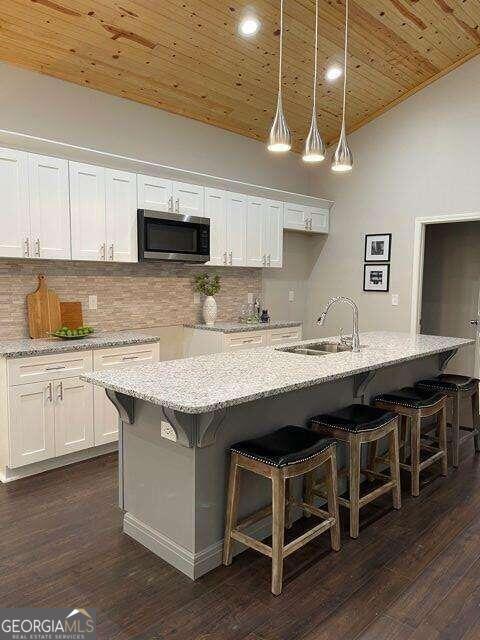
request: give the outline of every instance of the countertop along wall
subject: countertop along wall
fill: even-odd
[[[334,175],[324,166],[313,180],[313,185],[321,195],[335,201],[331,223],[331,232],[318,256],[309,281],[305,328],[308,335],[331,335],[342,325],[346,331],[351,329],[351,313],[348,307],[332,310],[322,331],[312,321],[318,314],[318,309],[333,295],[349,295],[360,303],[360,330],[410,330],[414,221],[416,217],[480,211],[480,128],[478,124],[480,109],[480,58],[478,56],[348,137],[356,160],[352,175]],[[363,293],[363,258],[365,233],[393,233],[390,293]],[[398,308],[391,305],[391,293],[399,293],[400,301]]]

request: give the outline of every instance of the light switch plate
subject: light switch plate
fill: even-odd
[[[391,298],[391,302],[392,306],[398,306],[399,304],[399,295],[397,294],[392,294]]]
[[[290,289],[288,298],[289,302],[294,302],[295,298],[295,294],[294,290],[291,290]]]
[[[248,293],[247,297],[247,301],[249,304],[253,304],[253,293]]]
[[[88,306],[89,310],[96,310],[97,308],[97,296],[95,295],[89,295],[88,298]]]

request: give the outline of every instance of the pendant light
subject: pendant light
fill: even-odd
[[[280,0],[280,36],[279,59],[278,84],[278,91],[276,113],[269,135],[269,139],[267,149],[272,152],[279,153],[290,151],[291,146],[291,135],[283,112],[282,97],[282,68],[283,46],[283,0]]]
[[[319,0],[316,0],[315,29],[315,41],[314,64],[313,97],[312,116],[310,129],[304,145],[303,162],[314,163],[323,161],[325,157],[325,146],[318,129],[317,120],[316,103],[317,81],[318,53],[318,26]]]
[[[342,111],[342,124],[340,136],[337,147],[332,159],[331,170],[337,172],[347,172],[352,170],[353,166],[353,154],[348,144],[346,135],[345,118],[346,93],[347,71],[348,30],[348,19],[349,15],[348,4],[349,0],[345,0],[345,39],[344,62],[343,104]]]

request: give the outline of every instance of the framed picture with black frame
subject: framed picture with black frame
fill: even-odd
[[[364,262],[390,262],[391,252],[392,234],[387,233],[385,234],[369,234],[365,235],[365,249]]]
[[[363,291],[368,292],[389,292],[390,270],[390,264],[364,264],[364,268]]]

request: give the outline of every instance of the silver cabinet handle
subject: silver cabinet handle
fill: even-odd
[[[24,253],[25,257],[30,257],[30,245],[29,238],[27,237],[24,242]]]
[[[36,240],[36,248],[35,253],[37,257],[40,257],[41,253],[40,243],[40,239],[38,237]]]
[[[305,219],[305,229],[308,230],[308,224],[309,220],[307,219]]]
[[[122,355],[122,360],[126,361],[130,360],[134,360],[138,359],[139,356],[131,355],[133,356],[124,355],[123,357]]]
[[[311,217],[309,220],[309,228],[310,232],[312,230],[312,226],[313,220]]]
[[[223,257],[223,262],[226,266],[227,262],[227,252],[224,252]]]
[[[173,197],[171,194],[168,199],[168,210],[169,212],[173,212]]]
[[[262,258],[262,262],[263,266],[266,266],[267,259],[266,258],[266,254],[264,254]]]
[[[105,260],[106,258],[106,253],[107,247],[105,243],[104,241],[104,243],[100,245],[100,260]]]
[[[268,265],[270,268],[271,264],[271,254],[268,254]]]
[[[52,382],[51,382],[49,383],[48,383],[45,390],[48,391],[49,395],[48,394],[48,399],[51,403],[53,400],[53,395]]]
[[[179,213],[180,201],[178,197],[175,202],[175,212],[178,213]]]
[[[65,364],[61,364],[59,365],[55,365],[47,366],[46,365],[45,370],[49,371],[50,370],[59,370],[67,368]]]
[[[233,265],[233,252],[231,251],[230,250],[229,255],[230,256],[229,263],[231,265]]]
[[[114,260],[114,244],[112,243],[109,248],[109,260],[112,261]]]
[[[61,380],[58,385],[58,395],[57,399],[61,401],[63,401],[63,383]]]

